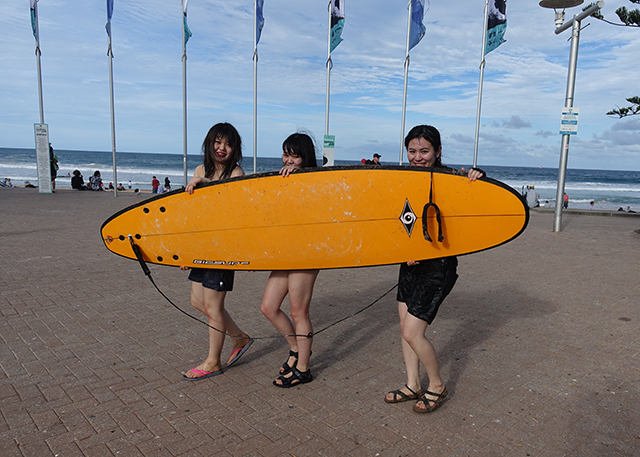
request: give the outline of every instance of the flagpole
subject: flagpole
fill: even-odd
[[[330,72],[332,68],[331,51],[331,1],[329,1],[328,4],[328,52],[326,64],[327,73],[326,74],[326,100],[325,123],[325,135],[329,135],[329,118],[330,96]]]
[[[485,62],[487,34],[488,12],[488,6],[489,0],[486,0],[484,10],[484,17],[483,36],[481,64],[480,65],[480,74],[478,94],[476,121],[473,167],[477,167],[477,160],[479,137],[480,120],[483,84],[483,78],[486,61]]]
[[[412,10],[412,1],[409,0],[407,8],[408,12],[407,38],[406,41],[406,55],[404,65],[404,79],[403,102],[402,112],[401,129],[401,136],[399,158],[399,165],[402,165],[403,160],[405,120],[406,110],[407,91],[408,81],[408,68],[410,63],[410,59],[409,55],[411,18]]]
[[[188,181],[188,170],[187,147],[187,68],[186,64],[187,58],[186,49],[185,30],[186,12],[184,6],[185,0],[182,0],[182,18],[183,22],[182,31],[182,68],[183,90],[183,168],[184,174],[183,181],[186,188]]]
[[[39,106],[40,124],[44,124],[44,118],[43,95],[42,81],[41,68],[41,51],[39,45],[39,26],[38,21],[37,0],[34,4],[35,23],[36,37],[36,48],[35,50],[37,66],[38,87],[39,101]]]
[[[254,36],[254,50],[253,59],[254,63],[253,80],[253,88],[254,92],[253,97],[253,173],[257,173],[257,65],[258,61],[257,40],[257,0],[254,0],[254,22],[253,26]]]
[[[113,167],[114,193],[114,197],[117,197],[117,177],[116,154],[116,145],[115,126],[114,97],[113,74],[113,70],[112,61],[113,57],[112,48],[111,34],[109,34],[108,41],[109,70],[110,86],[110,99],[111,121],[112,152]]]

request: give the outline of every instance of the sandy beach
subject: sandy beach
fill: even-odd
[[[0,189],[0,454],[4,456],[188,456],[640,456],[640,233],[640,216],[631,213],[605,217],[596,212],[568,211],[563,215],[563,232],[552,233],[553,212],[532,210],[528,228],[519,238],[501,247],[459,258],[459,281],[427,333],[437,349],[442,372],[450,397],[438,411],[423,416],[412,412],[412,403],[389,405],[382,400],[385,392],[405,385],[394,291],[369,309],[316,335],[311,363],[315,381],[286,391],[271,384],[289,349],[281,338],[259,339],[236,365],[220,376],[196,382],[184,382],[181,373],[199,364],[208,351],[207,328],[176,311],[155,291],[137,263],[111,254],[104,247],[98,231],[104,220],[117,211],[144,198],[129,192],[80,192],[59,188],[55,194],[39,194],[37,189]],[[316,331],[367,306],[393,288],[397,279],[397,266],[319,272],[310,315]],[[235,290],[227,296],[226,307],[243,330],[258,338],[277,334],[258,309],[268,272],[237,272]],[[190,313],[188,275],[178,269],[151,265],[154,281],[177,305]],[[230,353],[230,342],[226,342],[223,359]]]

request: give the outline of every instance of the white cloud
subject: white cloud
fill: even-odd
[[[539,7],[536,2],[510,2],[507,13],[507,42],[487,56],[484,77],[479,155],[484,164],[556,166],[560,147],[559,118],[565,95],[570,33],[554,34],[553,11]],[[332,55],[334,67],[331,73],[330,132],[335,135],[337,158],[358,160],[378,151],[387,162],[399,155],[407,5],[381,0],[352,0],[347,4],[344,40]],[[181,2],[162,0],[115,3],[113,25],[117,144],[120,151],[182,152]],[[111,150],[105,3],[62,0],[39,1],[45,119],[49,125],[52,142],[60,149]],[[327,44],[327,5],[322,2],[290,2],[271,0],[265,3],[265,24],[259,49],[258,76],[258,139],[260,155],[277,156],[284,137],[303,126],[321,140],[324,130]],[[425,17],[427,35],[411,52],[405,131],[419,123],[429,123],[441,129],[447,161],[468,163],[473,153],[484,4],[468,0],[458,0],[454,9],[449,2],[433,2]],[[224,120],[236,124],[247,146],[253,142],[253,35],[252,0],[201,0],[190,2],[188,21],[193,34],[187,48],[189,153],[197,153],[204,134],[213,123]],[[604,114],[634,94],[630,92],[640,68],[640,38],[636,30],[617,28],[589,18],[581,35],[574,105],[581,108],[579,134],[571,139],[571,165],[580,168],[639,168],[636,121],[615,121]],[[38,121],[36,64],[27,2],[1,2],[0,7],[0,97],[0,147],[33,147],[33,123]],[[613,0],[606,3],[604,16],[614,16],[615,9],[626,4],[626,0]],[[603,146],[608,156],[602,160]]]

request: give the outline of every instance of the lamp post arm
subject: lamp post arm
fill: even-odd
[[[579,14],[575,16],[560,26],[556,28],[555,33],[558,34],[564,31],[573,26],[574,21],[580,22],[585,18],[604,7],[604,0],[598,0],[595,4],[586,10]]]

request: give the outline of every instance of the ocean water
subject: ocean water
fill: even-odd
[[[616,210],[620,207],[640,210],[640,171],[620,171],[567,169],[565,189],[570,199],[569,208],[589,208],[592,200],[596,209]],[[184,184],[183,156],[179,154],[141,153],[117,153],[117,181],[127,187],[130,180],[133,188],[150,189],[152,177],[156,176],[162,184],[167,176],[175,188]],[[542,168],[499,166],[482,166],[489,177],[499,180],[519,191],[525,186],[534,185],[542,204],[555,205],[558,172],[557,168]],[[56,183],[58,187],[70,187],[70,175],[76,169],[80,170],[86,183],[95,170],[99,170],[105,184],[113,182],[112,152],[55,150],[60,166]],[[0,148],[0,179],[10,178],[15,185],[23,186],[25,181],[38,185],[35,149],[22,149]],[[257,172],[278,170],[281,166],[281,158],[257,158]],[[202,163],[202,154],[188,156],[188,177],[192,176],[196,166]],[[253,172],[253,157],[247,155],[242,165],[247,173]],[[361,162],[336,160],[336,165],[357,165]],[[447,164],[459,169],[461,165]]]

